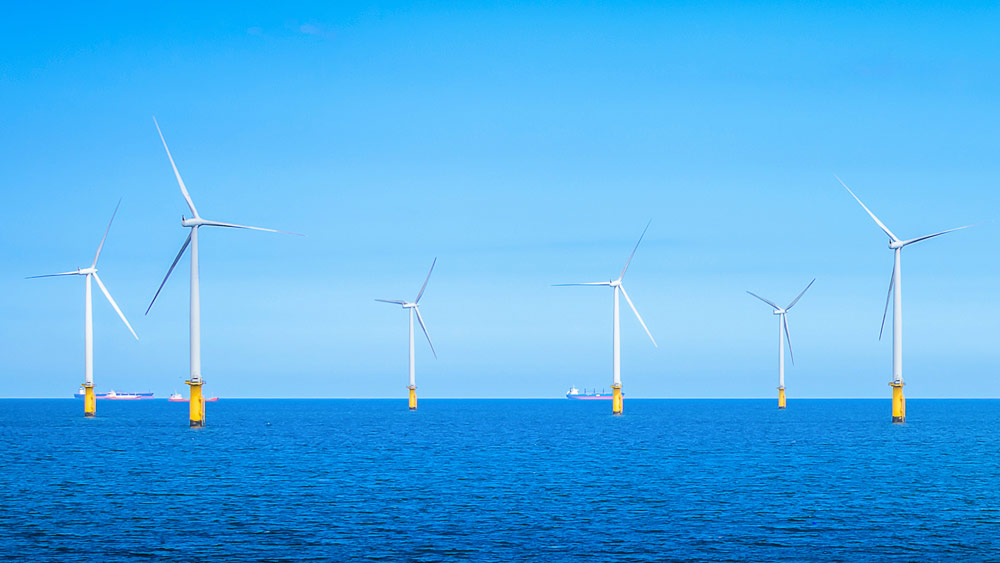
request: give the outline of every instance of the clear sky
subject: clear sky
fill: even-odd
[[[624,282],[661,347],[654,349],[629,311],[622,310],[623,386],[631,397],[774,397],[777,380],[777,320],[746,289],[785,304],[814,276],[819,280],[788,316],[797,363],[786,370],[788,397],[889,397],[890,339],[876,340],[892,263],[885,237],[833,177],[838,173],[893,231],[906,239],[969,223],[984,223],[904,250],[905,375],[908,397],[999,396],[997,214],[1000,205],[1000,7],[944,7],[939,3],[792,3],[767,7],[720,3],[299,3],[171,4],[8,6],[0,25],[0,161],[6,221],[0,235],[4,266],[0,282],[1,396],[69,396],[83,380],[83,278],[22,279],[88,265],[117,199],[124,198],[99,264],[101,276],[140,335],[136,343],[100,294],[94,292],[96,389],[183,391],[188,369],[188,261],[181,263],[148,316],[142,315],[186,234],[179,221],[186,209],[152,122],[156,115],[199,212],[206,218],[301,232],[308,237],[205,228],[201,237],[203,368],[207,394],[228,397],[404,397],[407,374],[406,313],[373,299],[413,299],[434,256],[439,260],[421,305],[440,359],[417,341],[417,381],[421,397],[556,397],[570,387],[609,387],[611,380],[611,291],[606,288],[555,288],[553,283],[601,281],[616,277],[646,221],[653,221]]]

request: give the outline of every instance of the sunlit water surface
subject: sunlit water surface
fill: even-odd
[[[83,419],[81,400],[0,400],[0,558],[40,561],[204,560],[339,561],[355,559],[405,560],[850,561],[999,560],[1000,550],[1000,401],[909,400],[907,424],[889,424],[889,400],[790,400],[787,411],[778,411],[773,400],[627,400],[625,416],[612,417],[609,403],[560,400],[421,400],[419,412],[408,412],[404,400],[226,400],[208,404],[208,427],[189,430],[184,403],[100,401],[97,419]]]

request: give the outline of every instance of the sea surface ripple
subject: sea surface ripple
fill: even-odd
[[[612,417],[609,402],[554,400],[421,400],[419,411],[409,412],[403,400],[225,400],[208,404],[208,427],[187,429],[186,403],[99,401],[97,419],[82,418],[82,402],[71,400],[0,400],[0,559],[39,561],[336,561],[359,560],[406,561],[987,561],[1000,559],[1000,400],[909,400],[907,424],[891,425],[889,400],[789,400],[787,411],[778,411],[773,400],[627,400],[625,416]]]

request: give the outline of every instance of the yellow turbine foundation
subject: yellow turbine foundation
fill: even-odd
[[[83,386],[85,390],[84,402],[85,408],[85,417],[94,417],[96,412],[96,398],[93,384],[85,384]]]
[[[417,410],[417,405],[416,386],[408,386],[409,392],[409,398],[408,402],[410,410]]]
[[[623,412],[623,398],[620,384],[612,384],[613,394],[613,415],[621,415]]]
[[[778,390],[779,391],[778,398],[778,409],[786,409],[786,400],[785,391],[784,387],[779,387]]]
[[[189,417],[190,427],[205,427],[205,406],[202,394],[202,388],[203,382],[199,382],[185,381],[190,387]]]
[[[906,411],[905,399],[903,391],[903,383],[896,383],[894,382],[889,385],[893,388],[892,407],[892,423],[905,423]]]

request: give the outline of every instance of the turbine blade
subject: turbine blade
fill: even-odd
[[[185,241],[170,267],[166,275],[160,285],[150,304],[145,313],[147,315],[159,294],[173,270],[191,242],[191,233],[189,233]]]
[[[414,303],[418,303],[421,298],[423,294],[435,265],[436,265],[436,256],[432,263],[432,265],[418,294],[416,298]]]
[[[25,277],[25,279],[32,279],[41,278],[62,276],[73,275],[80,275],[78,271],[70,271],[72,272],[67,272],[52,274],[43,275],[29,276]]]
[[[415,312],[419,323],[425,335],[431,348],[435,358],[437,358],[436,352],[429,336],[427,329],[420,313],[418,307],[413,307]]]
[[[187,190],[185,185],[173,160],[171,154],[156,120],[154,116],[154,123],[156,127],[171,164],[183,196],[191,211],[195,218],[200,217]]]
[[[649,227],[651,223],[651,219],[647,224],[642,233],[626,263],[618,279],[622,280],[634,256],[641,241]]]
[[[883,334],[885,321],[886,321],[888,309],[890,301],[893,291],[894,287],[895,269],[895,264],[894,264],[889,284],[882,322],[880,327],[879,340],[881,340]]]
[[[770,305],[776,310],[781,310],[779,309],[781,308],[771,301],[764,298],[752,292],[748,291],[747,292],[747,293]]]
[[[632,302],[629,297],[623,286],[620,285],[620,287],[622,294],[644,329],[654,345],[654,347],[659,348],[655,340],[652,336],[648,328],[639,314],[637,310]]]
[[[394,304],[402,305],[406,303],[405,302],[400,300],[393,300],[375,299],[375,301],[380,302]]]
[[[815,281],[815,277],[806,287],[785,309],[786,311],[791,309],[811,286]]]
[[[612,282],[591,282],[587,283],[574,283],[556,284],[552,284],[553,287],[578,286],[610,286]]]
[[[782,321],[783,321],[786,340],[788,347],[792,365],[794,365],[794,354],[792,350],[792,346],[790,342],[790,335],[788,327],[787,318],[786,314],[782,314]]]
[[[203,224],[207,226],[214,226],[230,228],[234,228],[254,230],[286,234],[298,236],[305,236],[305,235],[298,233],[280,230],[250,226],[214,221],[205,221]]]
[[[932,238],[945,234],[975,226],[974,224],[951,229],[920,237],[908,240],[902,242],[902,246],[907,246],[911,244]]]
[[[850,189],[836,174],[835,177],[864,209],[878,225],[895,243],[900,241],[874,214]]]
[[[135,338],[137,341],[139,338],[121,310],[110,294],[109,292],[99,277],[96,272],[92,275],[97,283],[97,284],[116,312]]]
[[[96,267],[97,263],[110,228],[121,202],[120,198],[113,213],[96,253],[91,268]]]

